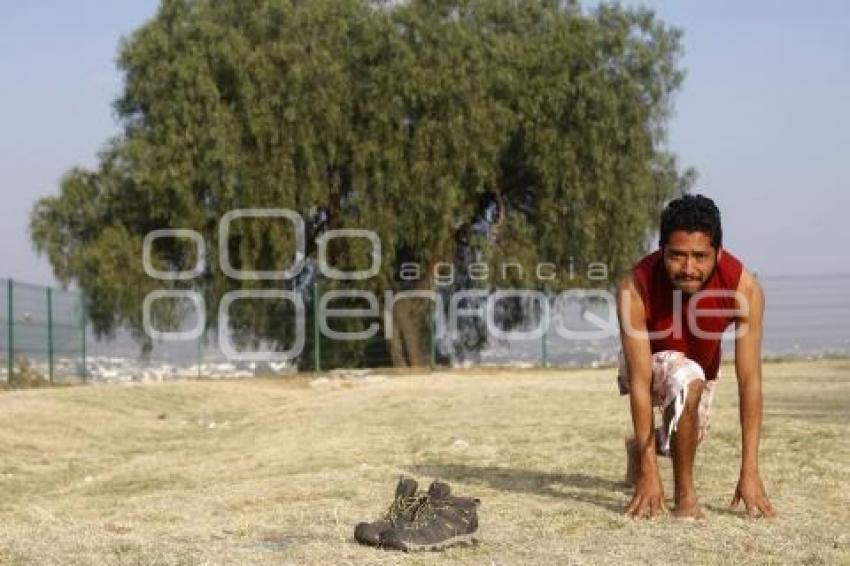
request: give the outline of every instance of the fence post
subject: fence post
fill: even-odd
[[[545,321],[546,323],[541,339],[541,344],[542,366],[545,369],[549,367],[548,359],[547,338],[548,330],[551,323],[551,304],[549,300],[550,296],[550,292],[548,286],[545,289],[547,302],[549,307],[546,311],[550,313]]]
[[[436,324],[434,313],[434,306],[431,310],[429,314],[430,343],[430,363],[432,371],[436,366],[436,352],[437,348],[435,322]]]
[[[81,346],[82,350],[81,354],[82,358],[81,377],[84,384],[87,382],[87,365],[86,338],[87,316],[86,318],[87,303],[85,294],[83,293],[80,300],[81,306],[80,326],[81,332]]]
[[[54,344],[53,321],[52,287],[47,287],[47,319],[48,357],[49,378],[49,382],[52,386],[54,382]]]
[[[544,332],[541,339],[542,341],[542,365],[544,369],[549,367],[548,366],[547,340],[546,332]]]
[[[314,337],[314,368],[315,372],[320,372],[320,336],[318,320],[319,316],[318,310],[319,300],[319,281],[318,278],[314,281],[313,290],[313,315]]]
[[[205,338],[206,330],[204,329],[198,339],[197,354],[198,354],[197,365],[197,377],[199,380],[202,376],[201,368],[203,359],[203,346]]]
[[[13,380],[14,369],[15,365],[14,358],[14,318],[13,295],[13,279],[9,278],[7,281],[7,302],[8,332],[8,339],[7,343],[8,349],[7,355],[8,357],[7,362],[8,368],[7,383],[11,384]]]

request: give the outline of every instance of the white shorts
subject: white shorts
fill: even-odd
[[[662,425],[657,430],[659,451],[665,455],[670,455],[670,438],[676,428],[685,404],[689,384],[697,379],[705,382],[698,409],[699,433],[698,441],[702,442],[707,436],[709,428],[709,417],[717,380],[706,380],[701,366],[678,351],[666,350],[652,354],[652,380],[651,387],[652,405],[662,410]],[[621,352],[619,358],[618,384],[621,395],[627,395],[629,391],[629,381],[628,370],[624,354]],[[667,410],[672,406],[672,410]]]

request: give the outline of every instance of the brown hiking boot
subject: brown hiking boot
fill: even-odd
[[[449,485],[443,482],[436,481],[431,484],[426,495],[414,509],[410,520],[398,521],[390,528],[381,533],[379,547],[408,551],[441,550],[450,546],[462,544],[477,544],[478,524],[477,509],[481,501],[476,498],[451,496]]]
[[[418,484],[415,479],[401,475],[396,488],[394,500],[382,518],[372,522],[362,522],[357,525],[354,532],[355,540],[363,544],[378,546],[380,542],[381,533],[392,528],[397,522],[410,519],[417,506],[425,495],[417,495]]]

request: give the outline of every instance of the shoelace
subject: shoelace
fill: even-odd
[[[394,523],[408,513],[416,505],[420,504],[421,496],[408,496],[396,498],[390,506],[386,514],[387,519],[391,522]]]
[[[391,505],[387,513],[387,518],[394,523],[408,513],[410,513],[410,521],[415,523],[424,512],[428,516],[433,513],[434,509],[442,507],[439,500],[438,500],[426,494],[424,495],[403,497],[395,500]]]

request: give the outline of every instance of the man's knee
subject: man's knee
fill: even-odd
[[[698,398],[702,393],[705,387],[705,382],[701,379],[693,379],[688,385],[689,395],[696,395]]]
[[[686,396],[685,403],[684,412],[689,413],[698,411],[699,405],[705,386],[705,382],[701,379],[693,379],[687,386],[688,391]]]

